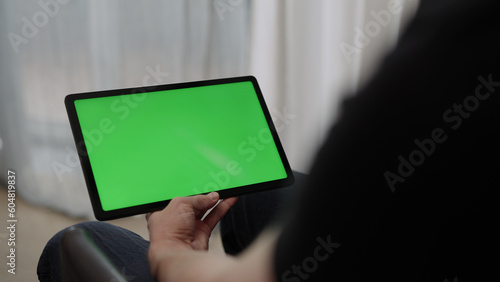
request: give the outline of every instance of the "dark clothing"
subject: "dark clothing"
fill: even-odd
[[[415,18],[409,25],[395,50],[386,57],[375,75],[357,95],[345,102],[342,114],[321,150],[297,201],[289,211],[290,216],[275,248],[275,273],[279,281],[485,281],[499,276],[492,244],[500,237],[497,227],[498,191],[500,187],[500,28],[500,2],[492,0],[455,1],[445,0],[423,1]]]
[[[276,224],[281,211],[286,210],[293,202],[294,191],[307,179],[307,175],[294,171],[295,183],[290,187],[283,188],[240,196],[236,203],[220,221],[220,228],[222,241],[226,254],[237,255],[250,245],[263,230],[271,224]]]

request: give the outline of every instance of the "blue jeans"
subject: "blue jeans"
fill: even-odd
[[[235,255],[244,250],[275,217],[290,199],[291,192],[303,181],[306,175],[294,172],[296,180],[294,186],[241,196],[238,201],[223,218],[220,223],[222,241],[226,253]],[[150,273],[147,255],[149,246],[149,242],[137,234],[123,228],[104,222],[93,221],[81,223],[74,225],[85,229],[96,244],[116,267],[119,272],[129,281],[154,281]],[[37,273],[40,281],[61,281],[59,245],[66,228],[53,236],[45,246],[38,263]]]

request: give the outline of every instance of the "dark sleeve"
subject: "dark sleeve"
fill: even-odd
[[[500,238],[497,230],[498,200],[497,191],[500,187],[499,125],[500,121],[500,31],[499,2],[491,0],[457,1],[424,1],[414,20],[409,24],[396,49],[386,57],[376,74],[355,97],[344,102],[342,114],[332,129],[324,145],[318,153],[307,182],[299,191],[296,204],[291,207],[275,250],[275,274],[279,281],[486,281],[496,268],[492,259],[493,243]]]

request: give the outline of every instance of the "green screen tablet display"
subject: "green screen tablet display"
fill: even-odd
[[[127,89],[121,95],[115,90],[106,92],[69,95],[66,102],[91,197],[98,218],[117,217],[148,211],[147,207],[158,207],[150,204],[167,203],[172,197],[193,195],[213,191],[227,191],[229,195],[235,195],[264,187],[268,188],[290,182],[291,175],[289,167],[254,78],[240,78],[154,87],[151,91]]]

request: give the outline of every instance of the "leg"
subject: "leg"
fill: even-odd
[[[96,244],[111,261],[115,265],[117,269],[127,280],[138,281],[155,281],[151,276],[147,256],[149,246],[149,242],[138,235],[132,232],[105,222],[86,222],[74,225],[86,229]],[[37,273],[40,281],[61,281],[61,276],[59,247],[59,243],[65,230],[56,234],[47,244],[43,251],[38,264]]]
[[[237,202],[222,219],[220,223],[222,241],[226,253],[236,255],[248,246],[258,235],[274,218],[291,199],[291,195],[297,186],[301,185],[307,175],[294,171],[295,181],[294,186],[240,196]]]

